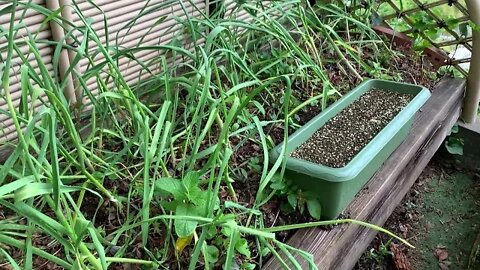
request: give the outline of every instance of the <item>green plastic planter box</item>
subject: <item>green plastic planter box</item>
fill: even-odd
[[[421,86],[381,80],[368,80],[359,85],[306,124],[289,137],[285,154],[286,164],[285,177],[290,180],[304,190],[317,194],[322,207],[322,219],[336,219],[359,191],[407,136],[411,127],[415,114],[428,99],[430,95],[429,90]],[[414,99],[382,130],[345,166],[341,168],[334,168],[291,157],[290,153],[307,140],[330,119],[340,112],[364,93],[372,88],[414,94]],[[272,163],[276,161],[282,153],[284,142],[274,148],[270,153],[270,159]]]

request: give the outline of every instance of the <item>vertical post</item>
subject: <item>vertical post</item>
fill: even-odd
[[[463,120],[467,123],[474,123],[477,116],[479,102],[480,100],[480,36],[480,32],[474,29],[472,32],[473,46],[470,66],[467,84],[467,88],[466,93],[464,100],[464,106],[463,110],[462,115]],[[476,25],[480,25],[480,0],[467,0],[466,3],[469,13],[471,21]]]
[[[59,4],[63,7],[62,14],[62,16],[66,21],[73,22],[73,15],[72,11],[71,0],[58,0]],[[82,102],[82,95],[83,95],[81,87],[77,77],[73,74],[72,75],[73,83],[75,95],[78,102]],[[76,53],[76,52],[72,50],[68,50],[68,54],[69,64],[73,64]],[[73,45],[75,41],[72,37],[68,37],[66,41],[68,44]],[[67,31],[71,30],[69,25],[65,25],[64,27],[65,31]]]
[[[70,63],[69,56],[67,50],[62,49],[59,59],[59,72],[60,80],[67,82],[64,91],[65,96],[71,104],[75,104],[77,101],[77,97],[75,93],[75,88],[73,82],[72,73],[67,73],[68,67],[69,69]],[[50,24],[53,39],[58,42],[62,42],[65,36],[65,32],[62,26],[57,23],[51,19]],[[58,0],[54,0],[50,1],[46,1],[46,7],[50,10],[55,11],[59,9],[61,5]]]

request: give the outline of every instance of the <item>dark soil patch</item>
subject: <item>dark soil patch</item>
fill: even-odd
[[[344,167],[359,152],[415,97],[412,95],[378,89],[373,89],[363,94],[358,100],[351,104],[330,120],[321,128],[313,134],[311,138],[304,143],[291,154],[292,157],[303,159],[312,162],[336,168]]]
[[[360,259],[355,269],[399,269],[398,262],[395,257],[403,256],[413,269],[480,269],[480,263],[478,255],[480,243],[475,241],[480,237],[480,188],[480,175],[476,172],[469,171],[456,166],[455,162],[437,157],[427,167],[409,192],[387,221],[384,227],[388,229],[412,243],[417,249],[409,249],[394,242],[384,235],[378,235]]]

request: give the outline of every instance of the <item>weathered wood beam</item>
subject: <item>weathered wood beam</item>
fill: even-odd
[[[416,116],[409,136],[390,157],[360,192],[344,212],[351,218],[382,226],[409,190],[435,153],[443,143],[451,128],[460,116],[465,86],[465,80],[457,79],[444,79],[435,88],[430,99]],[[290,245],[312,253],[316,264],[321,269],[351,269],[376,235],[376,231],[350,224],[343,224],[329,230],[318,228],[310,228],[297,231],[288,242]],[[272,259],[265,265],[264,269],[282,269],[276,260]],[[308,264],[298,256],[296,257],[304,269],[308,269]]]

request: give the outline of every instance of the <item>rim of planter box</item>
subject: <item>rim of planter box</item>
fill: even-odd
[[[380,150],[388,144],[401,127],[408,124],[411,115],[416,113],[423,106],[425,101],[430,95],[430,91],[426,88],[419,85],[375,79],[367,79],[355,88],[359,88],[367,84],[387,82],[394,85],[398,85],[398,87],[418,87],[422,89],[419,92],[397,115],[393,120],[389,123],[344,167],[335,168],[292,157],[291,158],[290,153],[307,140],[303,140],[299,145],[289,149],[289,142],[296,139],[305,130],[309,128],[309,125],[330,112],[341,106],[340,99],[312,119],[291,135],[288,137],[285,154],[286,169],[309,175],[313,177],[326,179],[331,182],[341,182],[348,181],[357,176],[359,172],[368,165],[370,159],[380,152]],[[276,160],[281,156],[285,142],[284,141],[272,150],[271,155],[272,160]],[[351,91],[341,98],[346,98],[350,96],[355,95],[355,91]]]

